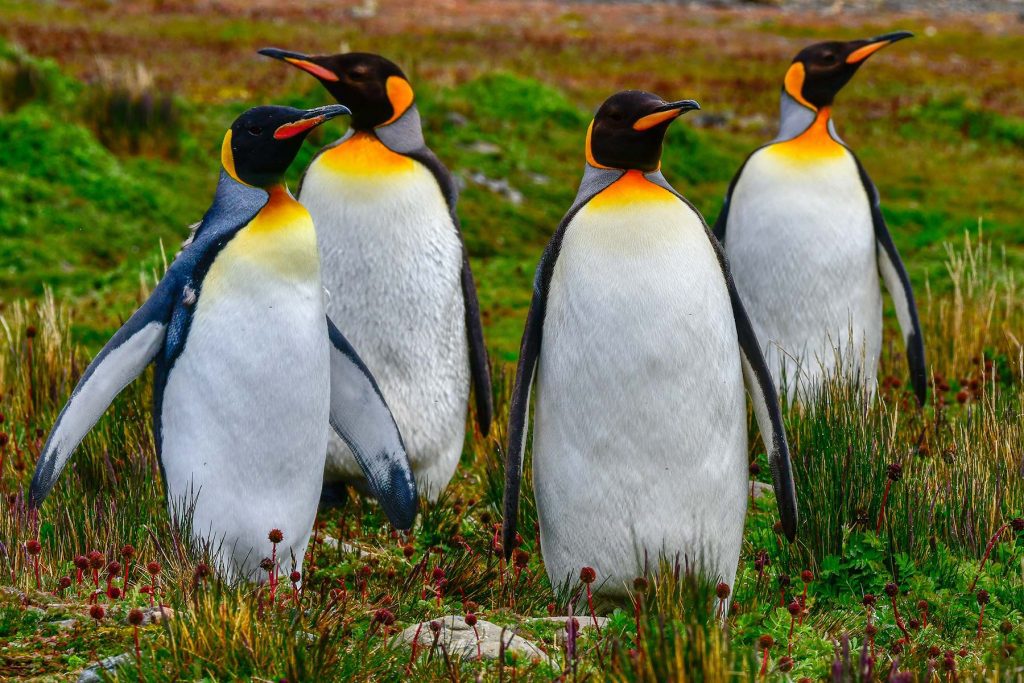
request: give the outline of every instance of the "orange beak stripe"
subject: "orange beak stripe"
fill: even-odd
[[[291,138],[312,128],[324,121],[323,115],[301,120],[291,123],[284,124],[275,130],[273,137],[278,140]]]
[[[888,40],[878,42],[866,45],[856,50],[847,57],[846,62],[849,64],[859,63],[877,51],[891,43],[892,42]]]
[[[309,61],[290,57],[285,57],[285,61],[321,79],[329,81],[339,81],[338,76],[331,71],[321,66]]]
[[[672,109],[667,111],[656,112],[645,116],[637,120],[633,125],[634,131],[645,131],[667,121],[675,119],[682,113],[682,109]]]

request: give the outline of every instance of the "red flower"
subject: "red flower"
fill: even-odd
[[[580,572],[580,581],[586,584],[592,584],[596,579],[596,572],[593,568],[589,567],[583,567]]]
[[[144,615],[142,610],[135,608],[130,610],[128,614],[128,623],[134,626],[138,626],[142,624],[144,619]]]
[[[268,535],[268,539],[275,544],[283,542],[283,534],[280,530],[275,528],[270,531]]]

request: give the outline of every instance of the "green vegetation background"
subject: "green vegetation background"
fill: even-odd
[[[280,25],[215,14],[197,20],[176,14],[119,17],[116,22],[64,4],[40,14],[33,5],[14,3],[0,8],[8,36],[26,39],[65,60],[64,72],[50,61],[37,61],[8,45],[0,48],[7,80],[0,107],[0,300],[39,296],[47,286],[76,301],[76,338],[96,349],[138,302],[139,276],[159,273],[162,247],[170,256],[209,203],[217,175],[221,135],[237,112],[259,101],[314,106],[330,100],[314,79],[254,54],[255,46],[275,43],[306,50],[329,49],[321,32],[311,44],[303,22]],[[493,27],[477,35],[361,36],[352,27],[340,27],[335,39],[395,56],[411,72],[429,143],[458,176],[504,180],[522,196],[520,203],[470,180],[463,191],[459,210],[478,281],[490,348],[499,360],[514,360],[537,257],[574,195],[582,167],[582,141],[589,114],[605,95],[630,84],[655,89],[667,97],[695,97],[705,109],[673,126],[664,155],[664,174],[713,222],[729,179],[748,152],[774,135],[778,81],[786,62],[758,54],[768,50],[789,54],[808,41],[835,35],[869,35],[895,26],[828,27],[784,24],[771,17],[733,27],[752,42],[747,52],[726,60],[717,55],[715,33],[728,17],[710,23],[706,44],[684,36],[651,55],[586,54],[582,50],[596,37],[579,16],[566,12],[554,19],[568,37],[556,45],[524,45],[504,58],[479,53]],[[882,191],[884,212],[918,290],[943,273],[943,242],[984,221],[986,236],[1008,249],[1011,264],[1024,264],[1024,226],[1019,218],[1024,177],[1024,122],[1015,55],[1024,49],[1023,39],[950,23],[936,32],[917,19],[903,22],[921,35],[875,56],[840,96],[834,115],[840,134],[855,148]],[[147,92],[171,96],[171,115],[154,129],[130,130],[111,111],[111,92],[149,62],[159,73]],[[127,38],[164,46],[160,51],[122,54],[97,79],[96,56],[79,46],[60,50],[72,28],[116,43]],[[315,149],[345,132],[340,122],[314,134],[292,169],[293,183]],[[436,63],[443,47],[446,61],[483,65],[455,78]],[[24,82],[12,82],[15,63],[39,72]],[[214,62],[202,56],[213,44],[226,56]],[[82,72],[92,83],[87,85],[65,72]]]

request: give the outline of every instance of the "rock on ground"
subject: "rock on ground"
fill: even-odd
[[[108,657],[82,671],[77,680],[80,683],[100,683],[105,679],[101,675],[102,672],[112,672],[117,668],[131,662],[135,655],[131,653],[123,653],[116,656]]]
[[[491,660],[497,659],[502,649],[500,642],[504,641],[504,651],[517,654],[527,659],[550,663],[548,656],[534,644],[514,634],[510,628],[505,628],[478,618],[475,633],[462,616],[450,615],[436,620],[442,627],[437,639],[438,646],[443,645],[450,655],[471,659],[478,658],[478,636],[479,638],[479,657]],[[435,636],[428,621],[409,626],[396,637],[394,644],[411,645],[415,639],[420,650],[428,650],[433,646]]]
[[[562,627],[555,634],[556,643],[563,645],[566,640],[566,630],[565,626],[569,618],[568,616],[555,616],[530,619],[531,622],[554,622],[561,623]],[[578,615],[574,617],[577,621],[579,626],[579,633],[595,627],[594,617],[587,615]],[[598,630],[605,629],[609,621],[609,617],[598,616],[596,618]]]

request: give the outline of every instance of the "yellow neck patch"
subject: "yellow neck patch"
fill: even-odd
[[[670,202],[678,200],[671,192],[647,179],[642,171],[636,170],[629,170],[620,178],[592,198],[587,204],[587,208],[602,210],[626,208],[650,202]]]
[[[342,143],[324,152],[317,160],[316,164],[321,164],[334,173],[352,177],[367,177],[405,173],[414,170],[416,162],[410,158],[390,150],[372,133],[360,131],[355,133]]]
[[[229,175],[231,177],[238,182],[244,184],[248,185],[238,177],[236,170],[231,146],[232,138],[232,131],[230,128],[226,133],[222,142],[221,155],[222,166]]]
[[[392,106],[394,113],[391,118],[382,125],[387,125],[392,123],[402,116],[412,105],[414,100],[414,93],[411,86],[408,81],[403,78],[396,76],[389,76],[385,85],[388,98]]]
[[[784,87],[786,92],[798,102],[812,110],[817,111],[816,107],[804,98],[802,94],[802,88],[805,81],[806,74],[804,65],[800,62],[794,62],[790,67],[787,72],[784,79]]]
[[[216,261],[224,260],[222,265],[228,267],[233,263],[245,263],[286,277],[303,278],[315,275],[318,271],[318,257],[316,237],[312,220],[308,211],[291,196],[283,185],[276,185],[268,189],[270,200],[251,221],[228,242]],[[208,286],[204,282],[204,292]]]
[[[767,148],[768,152],[779,155],[789,160],[802,162],[832,159],[844,156],[847,150],[831,136],[828,126],[830,115],[830,110],[827,106],[820,110],[811,126],[798,136],[790,140],[772,145]]]

